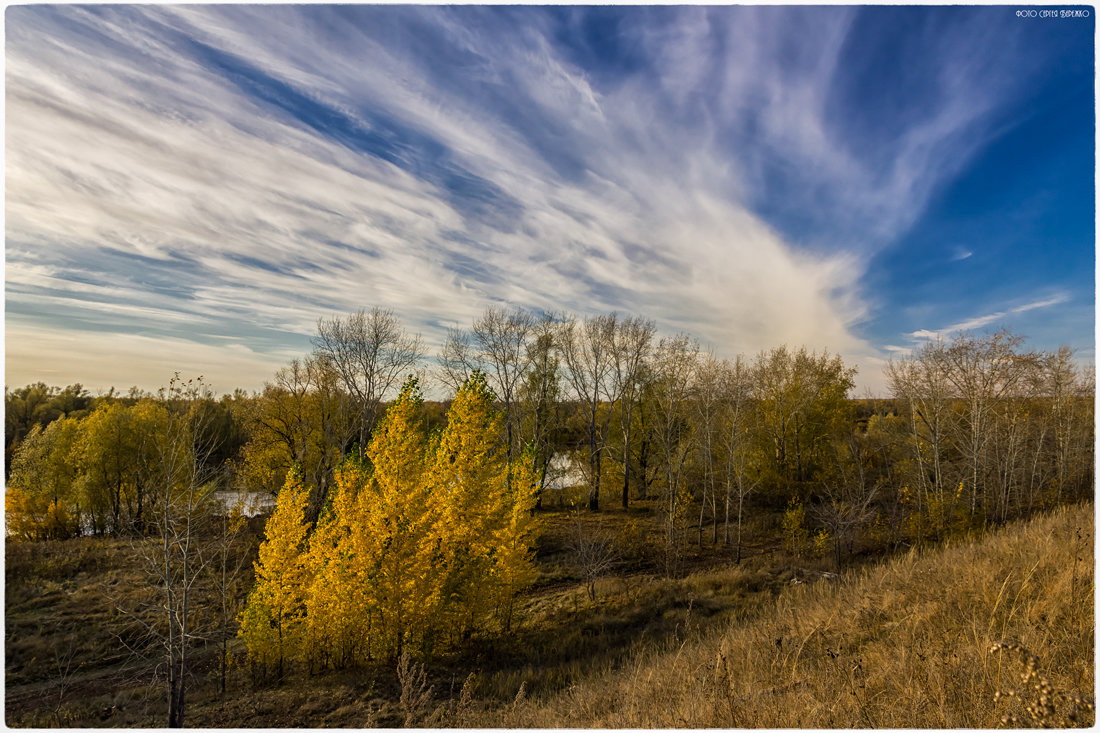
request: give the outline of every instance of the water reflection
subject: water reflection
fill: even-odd
[[[252,517],[269,512],[274,508],[277,499],[269,493],[263,492],[231,491],[216,491],[213,496],[221,502],[227,514],[240,504],[243,514],[248,517]]]

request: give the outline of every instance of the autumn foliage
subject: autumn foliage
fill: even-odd
[[[505,627],[511,623],[513,595],[533,578],[530,545],[534,537],[535,479],[531,460],[508,461],[501,414],[493,408],[494,397],[480,373],[474,373],[459,390],[449,410],[446,428],[429,436],[419,418],[421,399],[415,379],[408,382],[374,431],[364,463],[351,458],[336,472],[335,486],[311,533],[306,518],[306,492],[296,474],[291,475],[279,496],[256,567],[257,584],[241,617],[241,631],[255,672],[281,674],[290,661],[314,670],[354,666],[376,659],[397,658],[404,650],[420,655],[456,644],[492,623]]]

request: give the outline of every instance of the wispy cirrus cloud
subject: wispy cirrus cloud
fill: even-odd
[[[7,16],[7,310],[20,328],[8,337],[8,381],[29,380],[50,355],[38,343],[75,345],[86,356],[57,381],[88,381],[77,369],[117,375],[106,383],[156,385],[171,354],[187,369],[195,344],[204,355],[237,343],[228,358],[250,386],[307,344],[317,318],[375,304],[391,307],[433,347],[447,325],[467,325],[489,302],[594,313],[614,309],[653,316],[666,330],[689,330],[722,354],[753,351],[784,342],[831,350],[873,367],[883,353],[857,332],[870,306],[860,283],[868,255],[905,229],[930,195],[989,134],[986,118],[1012,84],[1005,74],[973,76],[998,50],[962,25],[945,29],[931,77],[940,78],[918,115],[869,123],[858,140],[849,135],[853,115],[866,107],[849,72],[877,62],[859,55],[859,14],[850,9],[708,8],[585,9],[330,6],[118,7],[14,7]],[[161,341],[156,360],[119,358],[138,349],[132,335]],[[583,30],[602,12],[609,32],[590,42]]]
[[[1069,298],[1066,294],[1060,293],[1049,297],[1015,306],[1004,310],[970,318],[943,328],[935,330],[921,329],[908,334],[909,338],[918,341],[945,339],[957,333],[977,330],[1005,320],[1013,316],[1022,314],[1039,309],[1046,308],[1067,302]]]

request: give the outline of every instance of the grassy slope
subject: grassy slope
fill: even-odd
[[[432,694],[411,710],[400,703],[401,690],[391,665],[312,677],[298,671],[281,685],[253,687],[244,669],[234,669],[226,696],[219,695],[210,672],[213,648],[197,655],[187,724],[217,727],[341,727],[396,726],[406,722],[472,727],[669,727],[990,726],[1012,708],[993,709],[993,693],[1012,684],[1018,660],[988,653],[992,640],[1018,639],[1042,657],[1042,667],[1056,687],[1090,694],[1093,686],[1093,508],[1090,504],[1005,528],[977,543],[900,557],[832,583],[822,580],[812,561],[795,561],[760,544],[739,568],[713,552],[687,559],[695,571],[675,581],[655,575],[657,568],[640,556],[598,583],[599,598],[594,604],[571,575],[566,545],[572,519],[553,519],[539,551],[543,582],[524,599],[523,617],[507,637],[487,636],[465,650],[426,663]],[[163,726],[163,692],[153,679],[156,660],[130,656],[122,643],[139,630],[119,609],[151,590],[146,577],[133,565],[126,542],[87,538],[70,542],[7,546],[5,721],[10,725]],[[639,546],[630,524],[646,515],[606,513],[585,520],[607,524]],[[466,701],[457,699],[469,672],[478,672]],[[752,532],[756,540],[771,531],[763,525]]]
[[[488,727],[939,727],[991,727],[1024,707],[1020,699],[994,702],[995,693],[1019,686],[1022,661],[1011,654],[990,652],[997,640],[1017,640],[1041,658],[1040,667],[1056,690],[1092,695],[1094,684],[1093,504],[1060,509],[1049,515],[1006,527],[979,541],[905,555],[831,583],[792,585],[779,595],[774,609],[747,623],[660,650],[644,650],[625,666],[589,677],[570,690],[543,698],[522,699],[468,723]],[[1073,707],[1060,700],[1059,715]]]

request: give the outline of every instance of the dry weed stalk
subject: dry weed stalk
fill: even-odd
[[[1075,540],[1073,546],[1073,552],[1074,558],[1073,563],[1071,587],[1071,602],[1077,603],[1077,593],[1079,576],[1078,567],[1082,560],[1082,555],[1086,553],[1088,543],[1080,527],[1075,527]]]
[[[427,685],[427,677],[425,668],[421,664],[411,663],[408,651],[403,651],[398,659],[397,670],[398,680],[401,692],[399,703],[404,715],[404,726],[411,727],[423,718],[431,699],[434,688]]]
[[[500,727],[508,729],[523,727],[523,721],[527,700],[527,696],[526,681],[521,681],[516,694],[511,704],[502,710],[503,715],[500,717],[499,722]]]
[[[525,701],[527,697],[526,685],[526,681],[522,681],[513,700],[510,712],[512,718],[515,718],[518,709]]]
[[[57,702],[54,709],[54,716],[59,727],[66,727],[61,712],[66,694],[77,670],[84,666],[84,662],[74,665],[74,660],[76,649],[75,641],[70,638],[64,652],[55,647],[53,651],[54,663],[58,683]]]
[[[443,727],[458,728],[477,727],[471,724],[473,711],[473,693],[477,683],[477,672],[472,672],[465,678],[456,700],[454,696],[454,683],[452,679],[450,699],[442,706],[425,722],[424,727]]]
[[[736,676],[731,672],[729,660],[725,652],[720,650],[716,664],[715,681],[717,696],[715,712],[719,714],[719,722],[732,728],[737,727],[743,727],[739,722],[741,704],[744,697],[739,698],[736,694],[738,688]]]
[[[1024,667],[1020,674],[1021,686],[1018,690],[999,691],[995,693],[994,703],[1010,698],[1017,698],[1024,706],[1023,714],[1007,714],[1001,717],[1001,724],[1035,728],[1082,727],[1093,723],[1082,719],[1082,714],[1094,714],[1095,708],[1093,699],[1057,690],[1039,669],[1039,658],[1019,643],[998,641],[991,646],[990,653],[1006,652],[1015,654]]]
[[[465,721],[465,716],[473,709],[473,693],[478,681],[477,673],[471,672],[464,681],[462,686],[457,704],[455,710],[455,714],[460,720]]]

